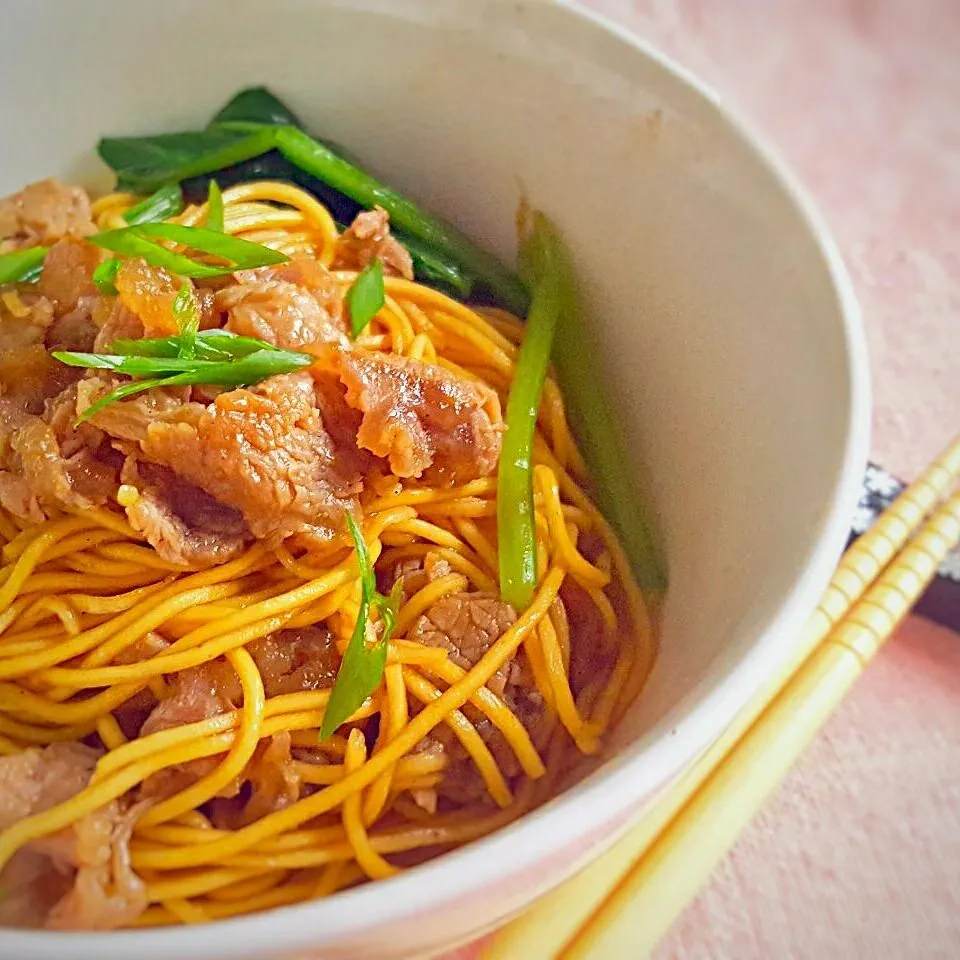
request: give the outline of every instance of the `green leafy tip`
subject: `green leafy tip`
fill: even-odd
[[[215,180],[211,179],[209,183],[206,222],[207,229],[222,233],[224,232],[224,208],[222,196],[219,186]]]
[[[382,261],[376,257],[359,273],[347,292],[345,300],[349,311],[352,337],[357,338],[369,324],[380,309],[384,306],[385,298]]]
[[[389,640],[395,628],[402,592],[402,580],[397,579],[389,597],[377,592],[375,575],[362,534],[352,516],[347,514],[347,525],[355,547],[361,582],[361,599],[356,622],[325,711],[320,731],[320,740],[326,739],[363,705],[364,701],[375,691],[382,678],[386,664]],[[383,624],[381,636],[374,644],[368,645],[365,639],[370,609],[377,609]]]

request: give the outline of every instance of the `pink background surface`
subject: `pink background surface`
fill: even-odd
[[[960,425],[960,1],[946,0],[586,0],[586,5],[643,37],[714,86],[725,100],[761,130],[799,174],[821,207],[841,247],[860,296],[871,352],[875,397],[873,459],[909,479],[937,454]],[[655,960],[780,960],[951,958],[960,957],[960,637],[915,617],[899,631],[661,945]]]

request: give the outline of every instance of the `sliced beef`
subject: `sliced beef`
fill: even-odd
[[[448,595],[435,603],[416,621],[409,638],[421,643],[446,649],[451,660],[467,670],[474,666],[494,643],[516,620],[515,610],[493,594],[478,592],[465,592]],[[509,679],[509,661],[488,681],[487,687],[501,696]]]
[[[158,703],[144,722],[139,732],[141,737],[163,730],[205,720],[235,708],[241,699],[239,682],[234,671],[225,661],[218,660],[180,672],[169,682],[170,694]],[[185,789],[211,772],[222,759],[222,754],[197,759],[167,767],[151,775],[140,785],[139,796],[144,799],[161,800]]]
[[[98,329],[93,348],[95,352],[110,352],[111,343],[119,339],[137,339],[144,336],[144,325],[138,316],[118,297],[100,298],[91,314]]]
[[[43,518],[48,510],[63,506],[81,509],[89,508],[94,504],[73,484],[68,462],[62,453],[57,437],[51,425],[38,417],[31,417],[11,438],[11,447],[19,465],[18,475],[25,481],[31,493],[30,503],[27,511],[19,514],[24,517],[38,520]],[[12,505],[6,503],[7,509],[13,509]]]
[[[32,748],[12,756],[0,758],[0,830],[4,830],[20,820],[50,808],[70,798],[85,787],[94,769],[98,756],[97,751],[80,744],[56,743],[44,748]]]
[[[169,682],[170,694],[162,699],[144,723],[139,733],[141,737],[163,730],[205,720],[236,708],[241,698],[239,682],[232,668],[222,659],[178,672]]]
[[[272,377],[253,388],[223,392],[195,423],[150,423],[142,447],[147,458],[171,468],[187,481],[200,487],[220,502],[239,509],[254,537],[276,541],[297,533],[305,543],[325,543],[343,523],[344,512],[354,508],[353,494],[359,491],[361,478],[343,473],[317,407],[311,375],[302,373]]]
[[[240,553],[251,538],[249,531],[239,511],[216,500],[197,486],[184,482],[169,468],[149,463],[139,463],[131,456],[125,462],[121,476],[122,482],[136,488],[139,494],[136,500],[125,507],[128,520],[133,528],[144,535],[161,557],[171,562],[197,569],[209,567],[232,559]]]
[[[389,215],[379,206],[372,210],[360,212],[339,239],[333,265],[334,269],[361,270],[374,259],[380,259],[386,273],[413,280],[414,275],[412,262],[409,252],[390,232]]]
[[[110,437],[89,422],[77,422],[77,416],[84,406],[79,402],[80,387],[84,380],[64,390],[45,405],[44,418],[55,434],[74,493],[95,505],[101,505],[114,498],[119,484],[119,473],[123,463],[123,456],[112,446]]]
[[[56,242],[46,255],[37,287],[38,293],[50,300],[58,318],[76,310],[83,300],[87,300],[92,308],[92,300],[99,294],[93,282],[93,274],[102,258],[101,250],[94,245],[69,237]]]
[[[66,387],[78,379],[80,373],[55,360],[42,343],[0,351],[0,396],[15,400],[23,413],[41,414],[46,400],[56,396]]]
[[[48,179],[29,185],[18,193],[0,200],[0,252],[40,245],[50,245],[65,237],[84,237],[96,231],[92,221],[89,198],[82,188],[66,185],[55,179]]]
[[[402,602],[406,602],[411,596],[430,583],[450,573],[452,569],[446,560],[438,559],[433,553],[429,553],[423,558],[413,558],[396,563],[393,569],[378,577],[379,587],[382,593],[389,595],[396,583],[400,580]]]
[[[146,439],[148,428],[151,424],[181,423],[197,424],[206,411],[205,404],[188,402],[190,388],[154,388],[124,400],[111,403],[90,418],[90,423],[111,436],[123,440],[141,442]],[[129,382],[127,378],[115,377],[108,374],[97,374],[83,379],[77,386],[77,412],[82,411],[124,383]]]
[[[281,630],[251,643],[246,647],[260,671],[267,697],[332,687],[340,660],[332,634],[322,626]],[[206,719],[234,709],[242,704],[242,692],[234,669],[224,660],[218,659],[179,673],[172,679],[170,695],[157,704],[139,731],[140,736]],[[246,822],[299,796],[299,779],[294,777],[290,754],[290,743],[274,736],[270,746],[261,745],[256,756],[242,776],[221,792],[217,807],[225,822]],[[147,779],[139,790],[142,797],[159,800],[186,788],[213,770],[222,759],[222,754],[166,768]],[[282,769],[277,783],[269,783],[270,772]],[[260,792],[251,814],[245,810]],[[251,781],[253,793],[243,785]]]
[[[385,474],[387,464],[369,451],[359,448],[357,439],[363,414],[347,403],[345,389],[336,371],[316,364],[309,369],[314,379],[315,399],[325,430],[331,439],[340,470],[348,476],[370,479]]]
[[[281,265],[238,272],[238,282],[219,291],[215,300],[216,308],[227,313],[226,329],[240,335],[254,337],[286,349],[297,349],[312,344],[346,344],[340,287],[321,264],[312,258],[300,257]]]
[[[438,366],[402,357],[357,350],[339,353],[337,360],[340,377],[347,390],[347,403],[364,413],[356,439],[361,447],[381,457],[388,458],[392,472],[399,477],[422,477],[430,483],[456,484],[491,474],[496,469],[501,445],[502,420],[498,397],[489,388],[450,373]]]
[[[235,796],[214,799],[210,805],[210,817],[214,826],[223,829],[238,829],[268,814],[285,808],[300,799],[302,783],[291,752],[291,735],[286,731],[261,741],[245,771]]]
[[[144,687],[116,708],[113,713],[124,735],[129,739],[137,738],[143,725],[159,702],[149,687]],[[119,665],[136,663],[160,655],[169,645],[169,641],[157,632],[150,631],[115,656],[111,662]]]
[[[70,386],[47,403],[42,417],[10,411],[3,421],[14,424],[5,437],[3,463],[7,469],[0,472],[0,503],[16,515],[38,521],[57,508],[86,509],[104,504],[116,492],[122,458],[113,449],[104,434],[89,424],[76,424],[77,402],[76,386]]]
[[[41,414],[46,399],[54,396],[80,376],[80,372],[73,370],[49,356],[45,342],[55,324],[53,306],[50,300],[35,293],[18,290],[6,290],[0,297],[0,396],[15,402],[21,413]]]
[[[184,283],[191,283],[175,277],[163,268],[150,266],[141,258],[131,258],[123,260],[115,280],[120,302],[140,319],[145,337],[162,337],[178,333],[179,324],[173,312],[174,301]],[[212,310],[212,295],[196,292],[200,309],[202,329],[213,325]]]
[[[324,627],[313,626],[283,630],[253,642],[247,648],[257,665],[263,679],[265,692],[268,697],[310,690],[332,688],[341,660],[332,632]]]
[[[130,832],[139,810],[123,800],[113,801],[56,834],[31,843],[14,856],[0,874],[0,883],[5,895],[0,902],[0,925],[37,926],[67,930],[106,930],[130,924],[147,906],[145,887],[130,865],[129,846]],[[80,744],[58,743],[42,748],[30,748],[17,755],[0,758],[0,830],[70,799],[87,785],[98,756],[97,752]]]
[[[448,596],[436,602],[418,619],[409,635],[410,639],[446,649],[451,660],[466,670],[472,668],[516,620],[516,611],[493,594],[466,592]],[[536,747],[542,748],[546,742],[548,716],[523,652],[506,662],[486,684],[487,688],[504,700],[530,733]],[[437,791],[439,795],[459,803],[477,802],[487,797],[486,789],[474,764],[450,730],[439,725],[423,743],[445,752],[451,762]],[[515,754],[501,733],[482,712],[468,703],[462,709],[488,746],[504,775],[511,778],[522,771]]]

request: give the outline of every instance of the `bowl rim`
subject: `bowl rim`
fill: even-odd
[[[64,957],[128,960],[135,954],[143,960],[198,960],[219,954],[228,938],[231,957],[241,960],[289,950],[320,949],[461,900],[508,877],[530,870],[557,851],[557,840],[574,807],[591,810],[591,824],[608,825],[622,821],[578,860],[597,858],[626,829],[628,817],[642,809],[646,799],[673,779],[720,735],[784,655],[769,638],[798,628],[825,588],[846,542],[869,450],[871,400],[867,347],[854,287],[829,229],[807,193],[765,138],[727,106],[710,86],[641,37],[573,0],[548,0],[570,17],[568,29],[595,30],[610,35],[656,66],[667,78],[696,93],[768,171],[809,233],[826,267],[842,329],[850,391],[843,460],[834,482],[830,506],[820,519],[815,538],[792,587],[757,630],[755,642],[737,665],[708,689],[684,698],[670,713],[605,767],[537,809],[489,835],[399,875],[338,893],[331,901],[318,900],[274,908],[197,927],[150,928],[92,933],[39,931],[0,927],[0,953],[24,960],[52,960]],[[562,884],[565,876],[544,879],[544,889]],[[654,779],[642,769],[661,771]]]

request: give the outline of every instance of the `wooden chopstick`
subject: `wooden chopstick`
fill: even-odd
[[[812,737],[882,642],[920,594],[949,550],[957,507],[956,495],[930,522],[915,542],[897,557],[911,535],[960,477],[960,440],[959,436],[846,553],[824,596],[782,669],[766,684],[719,740],[660,797],[614,848],[495,935],[483,951],[484,960],[513,958],[583,960],[588,957],[641,957],[650,949],[695,893],[743,827]],[[897,558],[873,589],[870,584]]]

